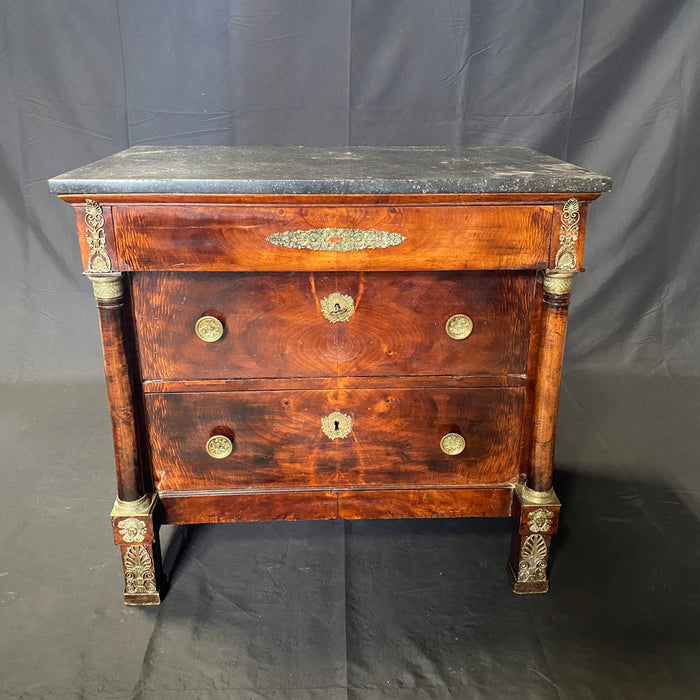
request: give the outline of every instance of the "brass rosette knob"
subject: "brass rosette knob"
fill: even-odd
[[[216,317],[208,315],[204,315],[197,320],[194,330],[198,338],[205,342],[217,342],[223,335],[224,331],[224,327],[221,321]]]
[[[457,433],[448,433],[441,438],[440,447],[443,452],[448,455],[457,455],[462,453],[466,446],[466,442],[463,436],[462,436]]]
[[[463,314],[455,314],[447,320],[445,328],[447,334],[451,339],[460,340],[467,338],[472,333],[474,326],[472,319],[468,316]]]
[[[207,442],[205,448],[210,457],[217,459],[222,459],[227,457],[233,452],[233,442],[229,437],[222,435],[213,435]]]

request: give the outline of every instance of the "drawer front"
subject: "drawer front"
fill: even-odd
[[[117,205],[112,210],[120,265],[125,270],[240,271],[406,270],[531,269],[546,267],[549,256],[552,207],[540,205],[519,206],[485,205],[323,206],[192,205],[140,205],[135,206]]]
[[[340,485],[471,485],[515,482],[518,474],[517,460],[523,397],[523,389],[484,388],[467,390],[441,389],[409,389],[314,391],[269,391],[156,394],[146,395],[146,402],[154,476],[158,489],[169,490],[281,487],[324,487]],[[206,445],[215,437],[209,448],[219,455],[231,450],[227,456],[210,456]],[[446,454],[441,447],[453,451],[463,444],[464,450],[457,454]],[[443,438],[450,433],[460,437]]]
[[[280,273],[260,274],[238,273],[150,273],[133,275],[133,294],[143,378],[147,380],[412,375],[516,374],[525,372],[531,307],[534,290],[534,273]],[[221,338],[204,340],[196,334],[197,319],[209,316],[218,320]],[[452,316],[468,316],[474,328],[455,326],[469,335],[462,339],[448,336],[447,323]],[[455,335],[454,320],[449,331]]]

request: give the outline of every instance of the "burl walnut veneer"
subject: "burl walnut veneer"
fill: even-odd
[[[587,204],[612,186],[609,179],[523,148],[299,148],[135,147],[52,180],[49,186],[75,209],[84,270],[94,286],[100,320],[117,470],[117,498],[111,514],[115,540],[121,549],[127,604],[158,604],[162,582],[157,535],[159,524],[344,518],[513,517],[514,537],[508,568],[516,593],[546,592],[550,541],[557,528],[560,504],[552,488],[552,459],[569,295],[573,276],[581,270]]]

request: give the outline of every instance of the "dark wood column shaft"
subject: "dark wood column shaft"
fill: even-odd
[[[139,456],[139,442],[135,412],[134,361],[129,352],[130,326],[128,322],[123,281],[121,275],[89,275],[93,285],[99,315],[107,389],[110,403],[117,481],[117,494],[120,501],[132,502],[144,498],[144,481]]]
[[[545,274],[538,368],[535,391],[532,454],[528,485],[533,491],[546,492],[552,488],[552,470],[562,368],[571,284],[573,273],[561,273],[554,271],[549,271]]]

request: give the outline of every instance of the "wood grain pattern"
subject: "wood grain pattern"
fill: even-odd
[[[294,520],[321,520],[336,519],[338,515],[337,496],[333,491],[296,489],[287,491],[272,490],[260,491],[253,491],[249,489],[232,492],[179,491],[175,492],[162,491],[160,496],[166,524],[205,523]]]
[[[537,369],[539,361],[540,343],[542,328],[542,315],[543,283],[542,274],[537,274],[531,314],[531,324],[529,350],[527,365],[525,399],[523,411],[522,433],[520,443],[520,481],[527,481],[531,466],[533,431],[532,425],[537,376]]]
[[[506,517],[510,515],[512,486],[477,488],[359,489],[335,491],[315,490],[236,492],[161,492],[165,524],[284,520],[386,518],[481,517]]]
[[[338,516],[345,519],[474,517],[504,517],[509,515],[512,500],[510,488],[442,489],[402,489],[398,490],[384,489],[344,491],[338,493]]]
[[[170,270],[175,266],[182,271],[226,271],[427,270],[532,269],[545,267],[549,256],[552,210],[551,206],[387,206],[277,206],[180,204],[170,205],[115,206],[112,210],[120,259],[124,270]],[[286,231],[326,228],[377,229],[404,235],[407,239],[398,246],[342,253],[289,249],[273,245],[266,241],[267,236]]]
[[[159,490],[230,488],[272,486],[327,486],[343,484],[407,484],[479,485],[514,482],[518,477],[517,450],[521,427],[523,389],[486,388],[465,390],[439,389],[428,391],[410,389],[218,393],[148,394],[146,398],[154,475]],[[353,430],[347,438],[331,440],[321,430],[321,418],[336,411],[352,416]],[[204,447],[210,436],[221,433],[233,438],[234,454],[224,459],[209,458]],[[441,437],[449,432],[458,432],[466,439],[466,451],[456,456],[444,455],[439,446]]]
[[[408,276],[395,273],[278,273],[253,275],[244,273],[133,273],[133,294],[142,369],[144,379],[221,379],[236,378],[425,375],[524,374],[526,367],[530,314],[534,285],[534,273],[415,273]],[[320,301],[335,291],[353,297],[355,313],[345,322],[331,323],[322,315]],[[194,334],[195,323],[202,314],[216,316],[227,330],[221,340],[207,344]],[[457,312],[469,315],[475,327],[468,339],[454,340],[445,333],[446,321]]]
[[[106,247],[114,271],[124,271],[126,298],[98,302],[114,436],[119,499],[132,501],[157,488],[162,504],[156,517],[146,520],[144,539],[156,573],[160,571],[157,524],[309,519],[498,516],[514,515],[514,536],[509,567],[513,577],[530,555],[522,549],[531,533],[527,510],[514,495],[525,480],[535,490],[547,490],[552,484],[552,463],[568,297],[543,294],[541,271],[555,266],[563,203],[574,197],[581,207],[575,262],[582,266],[587,205],[600,193],[463,193],[275,195],[161,194],[61,195],[74,206],[84,267],[89,256],[84,217],[86,197],[99,202],[104,212]],[[399,246],[343,253],[288,249],[268,243],[270,234],[318,228],[378,229],[407,237]],[[320,313],[320,301],[334,291],[352,296],[356,308],[347,323],[330,324]],[[353,428],[347,439],[330,440],[321,430],[321,418],[336,410],[352,416]],[[204,344],[193,331],[201,315],[215,315],[226,326],[222,340]],[[461,312],[473,318],[475,331],[464,341],[451,340],[444,331],[446,319]],[[225,459],[214,459],[205,452],[206,440],[216,433],[232,438],[235,451]],[[467,450],[453,457],[441,453],[440,438],[450,431],[464,436]],[[518,592],[546,591],[548,582],[523,578],[514,584]],[[125,593],[129,604],[158,603],[160,593]],[[120,517],[114,520],[116,540],[124,553],[129,545],[119,530]],[[547,556],[559,509],[545,532]]]
[[[132,324],[124,296],[108,300],[98,299],[96,303],[99,315],[107,391],[109,400],[117,481],[117,496],[124,501],[136,501],[144,495],[144,470],[142,466],[142,432],[141,400],[138,390],[139,385],[138,366],[134,353]]]
[[[405,377],[393,376],[359,377],[342,377],[286,378],[278,379],[270,378],[211,380],[150,380],[143,383],[143,388],[146,393],[177,392],[265,391],[352,389],[368,389],[373,388],[386,389],[415,388],[413,389],[499,387],[525,387],[527,380],[525,375],[471,375],[465,376],[443,375]]]
[[[569,295],[555,295],[544,292],[543,298],[539,356],[536,373],[536,383],[533,408],[532,455],[527,484],[536,491],[548,491],[552,486],[553,464],[556,430],[568,311]]]

